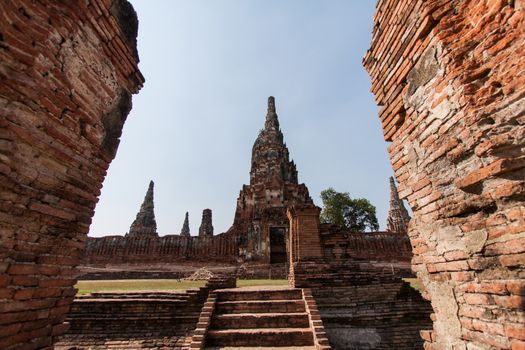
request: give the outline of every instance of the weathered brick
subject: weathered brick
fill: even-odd
[[[137,67],[132,38],[127,38],[122,27],[130,25],[122,18],[133,19],[134,14],[129,7],[125,16],[121,16],[126,7],[109,9],[110,3],[101,3],[107,11],[98,13],[88,1],[72,6],[65,2],[45,3],[6,0],[0,3],[0,50],[2,65],[0,77],[1,122],[0,143],[1,153],[0,208],[1,246],[7,253],[0,267],[1,312],[0,323],[6,318],[11,323],[0,328],[9,334],[0,334],[0,348],[33,349],[51,349],[53,335],[58,335],[67,306],[59,306],[63,288],[75,291],[70,271],[79,263],[85,235],[109,163],[113,157],[122,125],[106,121],[109,115],[116,120],[124,120],[128,110],[131,94],[138,92],[144,80]],[[114,22],[110,40],[105,40],[88,19],[96,18],[104,22]],[[83,137],[81,128],[97,127],[105,137],[93,143]],[[81,77],[87,77],[95,83],[87,87]],[[62,281],[59,289],[53,287],[54,281]],[[63,298],[66,304],[72,300]]]
[[[519,318],[518,309],[523,288],[511,282],[520,278],[524,260],[523,224],[524,160],[521,150],[524,144],[523,129],[524,87],[520,73],[525,67],[525,60],[517,57],[516,52],[523,54],[524,33],[519,30],[524,24],[523,6],[497,0],[488,2],[408,1],[395,2],[380,0],[377,7],[372,44],[363,61],[372,79],[372,91],[381,107],[380,114],[385,140],[392,142],[388,149],[402,195],[408,198],[414,212],[409,234],[414,244],[413,270],[427,283],[432,283],[427,295],[436,304],[436,343],[426,340],[425,349],[509,348],[510,342],[499,326]],[[430,192],[440,194],[431,201],[419,195],[417,189],[427,184]],[[420,17],[414,18],[398,8],[405,5],[414,8],[421,5]],[[403,74],[394,81],[407,81],[406,89],[398,89],[389,77]],[[398,109],[406,111],[404,120],[398,126],[395,116]],[[410,43],[400,53],[394,42],[404,39]],[[408,28],[414,28],[415,38],[403,32]],[[453,310],[458,306],[462,324]],[[450,263],[439,261],[440,256]]]
[[[505,327],[505,333],[508,337],[516,339],[525,340],[525,328],[523,324],[506,324]]]

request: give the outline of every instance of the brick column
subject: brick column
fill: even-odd
[[[320,208],[313,205],[296,206],[288,207],[287,214],[290,221],[289,244],[289,258],[290,266],[288,279],[290,284],[295,287],[308,287],[309,283],[306,278],[325,273],[328,267],[324,260],[321,244],[319,225],[319,220]]]
[[[293,206],[288,208],[287,214],[290,221],[290,233],[289,235],[291,251],[290,258],[290,263],[298,262],[302,259],[317,258],[322,258],[323,254],[320,241],[319,220],[320,208],[312,205],[313,206]]]

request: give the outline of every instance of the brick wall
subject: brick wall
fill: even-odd
[[[318,306],[331,346],[336,349],[422,349],[423,341],[420,336],[420,330],[431,327],[432,322],[429,316],[432,310],[428,302],[424,301],[418,292],[402,281],[385,277],[380,277],[375,273],[368,273],[364,275],[354,274],[355,281],[347,280],[347,285],[328,285],[313,289],[313,294]]]
[[[86,249],[83,261],[87,264],[98,264],[109,263],[113,264],[124,263],[146,263],[173,262],[183,259],[189,259],[197,261],[210,261],[210,259],[217,261],[235,261],[238,254],[238,240],[236,236],[226,233],[214,236],[188,237],[177,235],[171,235],[160,237],[137,237],[107,236],[98,238],[88,237]]]
[[[0,2],[0,270],[0,349],[25,348],[51,348],[52,337],[65,331],[63,320],[75,293],[74,268],[80,260],[94,208],[108,167],[116,152],[123,124],[131,107],[131,95],[138,92],[144,80],[137,68],[136,38],[137,20],[131,5],[122,0],[89,0],[77,2],[63,1],[38,2],[26,0],[5,0]]]
[[[177,349],[188,348],[191,335],[195,328],[202,308],[211,290],[235,287],[235,279],[228,276],[208,279],[205,287],[183,291],[96,292],[76,297],[67,316],[67,320],[71,325],[66,334],[60,337],[55,345],[55,350],[78,349],[160,349]]]
[[[380,0],[377,5],[371,48],[363,59],[372,79],[372,91],[380,108],[379,116],[384,130],[385,140],[390,141],[389,152],[401,197],[407,199],[413,211],[409,232],[414,254],[413,266],[426,288],[425,296],[431,300],[434,311],[433,331],[424,333],[428,349],[525,349],[524,320],[523,311],[525,288],[522,269],[525,262],[525,163],[524,159],[525,61],[524,2],[496,0],[404,0],[400,1]]]
[[[160,292],[119,292],[95,293],[76,297],[66,319],[71,325],[67,332],[55,345],[55,349],[70,349],[74,347],[94,349],[122,348],[145,349],[157,349],[162,346],[171,349],[181,349],[186,346],[199,317],[200,311],[208,293],[206,289],[202,291],[176,292],[172,291]]]
[[[407,233],[389,232],[373,232],[359,233],[342,230],[335,226],[323,224],[320,228],[322,245],[324,252],[324,257],[330,261],[337,260],[361,260],[381,262],[386,262],[409,261],[412,257],[412,247]]]

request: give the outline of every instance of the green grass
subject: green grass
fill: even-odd
[[[423,288],[422,282],[419,279],[415,278],[404,278],[403,280],[406,282],[410,283],[411,287],[419,291],[420,292],[422,292]]]
[[[93,292],[112,291],[131,291],[154,290],[187,290],[187,289],[203,287],[205,285],[205,281],[190,281],[170,279],[138,279],[136,280],[86,280],[78,281],[78,283],[74,286],[79,289],[78,294],[85,294]],[[237,280],[237,287],[252,286],[275,285],[287,285],[289,281],[282,279],[284,280]]]
[[[203,287],[205,285],[205,281],[186,281],[182,280],[180,281],[173,279],[144,279],[140,280],[81,280],[74,286],[79,289],[78,294],[85,294],[93,292],[108,291],[130,291],[153,290],[187,290],[187,289]]]

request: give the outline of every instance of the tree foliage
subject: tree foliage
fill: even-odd
[[[348,192],[338,192],[331,188],[321,191],[321,198],[323,202],[323,207],[320,218],[322,223],[331,223],[356,232],[363,232],[367,229],[374,231],[379,229],[376,213],[376,208],[365,198],[352,199]]]

